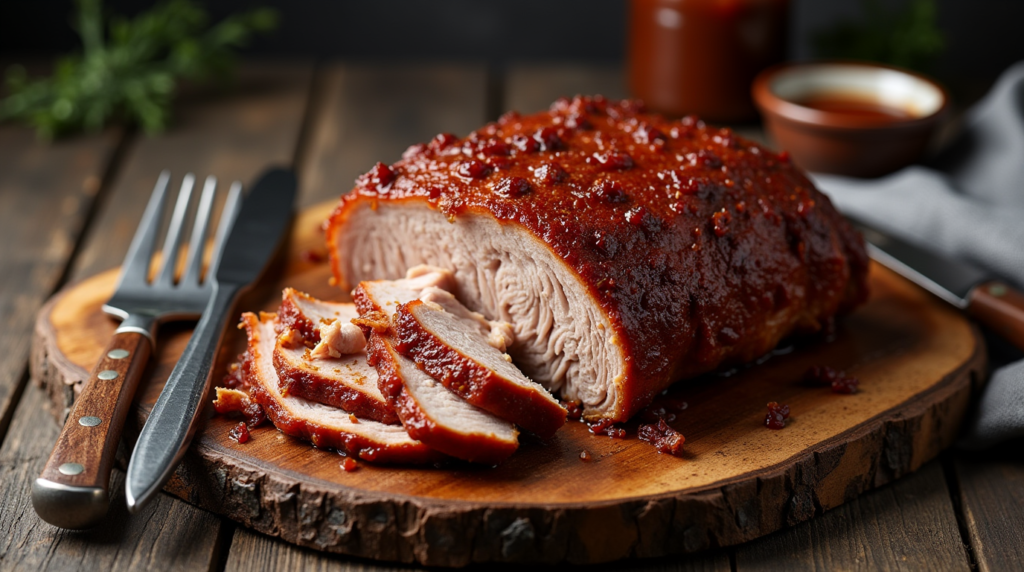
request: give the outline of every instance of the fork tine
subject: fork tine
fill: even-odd
[[[131,243],[123,265],[118,287],[127,284],[135,286],[147,284],[150,261],[153,254],[157,235],[165,204],[165,199],[170,179],[170,174],[169,170],[164,170],[160,174]]]
[[[206,234],[218,180],[213,176],[208,176],[205,181],[196,214],[188,249],[188,255],[185,272],[181,280],[180,284],[198,284],[202,271],[202,263]]]
[[[240,181],[234,181],[231,186],[220,219],[213,249],[213,256],[208,271],[208,277],[215,276],[220,262],[222,253],[227,236],[232,227],[234,222],[241,207],[241,199],[242,185]]]
[[[154,283],[169,286],[173,285],[177,262],[182,231],[196,177],[192,173],[188,173],[183,179],[182,184],[167,231],[162,250],[163,260],[161,269]]]

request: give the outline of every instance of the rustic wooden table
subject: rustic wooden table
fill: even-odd
[[[55,442],[59,428],[44,406],[44,395],[28,378],[29,341],[37,310],[59,287],[120,264],[157,174],[162,169],[250,180],[269,163],[294,165],[301,177],[300,208],[333,198],[350,188],[354,178],[378,160],[394,161],[410,143],[425,141],[442,130],[464,134],[506,110],[538,111],[560,95],[591,93],[624,96],[620,68],[582,65],[521,64],[496,72],[481,65],[434,64],[263,62],[242,67],[237,88],[219,95],[182,98],[174,128],[157,138],[115,129],[52,144],[38,143],[29,129],[0,126],[0,356],[0,569],[9,570],[280,570],[393,570],[396,566],[319,554],[253,532],[164,494],[139,515],[128,515],[123,504],[123,474],[116,471],[111,514],[102,528],[80,533],[58,530],[41,521],[30,506],[29,489]],[[694,557],[612,563],[604,568],[638,570],[825,570],[848,569],[925,570],[1005,570],[1018,568],[1024,560],[1024,460],[947,454],[913,474],[800,525],[747,544]]]

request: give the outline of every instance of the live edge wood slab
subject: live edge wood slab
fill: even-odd
[[[741,543],[808,519],[920,467],[952,442],[985,366],[984,345],[968,320],[901,278],[877,266],[871,269],[871,301],[843,320],[832,339],[802,340],[755,366],[679,384],[671,395],[688,403],[673,425],[687,437],[684,458],[662,455],[637,438],[634,424],[625,440],[591,435],[583,423],[568,423],[547,444],[525,437],[518,453],[496,469],[457,464],[441,467],[389,467],[360,463],[357,471],[343,472],[338,455],[285,436],[268,425],[254,430],[250,442],[240,445],[227,436],[237,420],[210,415],[168,488],[172,494],[264,533],[315,549],[379,559],[451,566],[483,561],[588,563],[689,552]],[[108,271],[59,292],[40,312],[35,333],[31,375],[48,392],[55,415],[61,420],[117,324],[99,310],[114,288],[117,273]],[[332,205],[319,205],[297,216],[285,254],[259,287],[239,303],[238,311],[276,308],[281,287],[289,285],[330,300],[347,298],[329,284],[320,224]],[[136,434],[189,337],[188,328],[164,328],[125,435]],[[802,374],[814,364],[840,368],[861,379],[860,392],[851,396],[804,384]],[[763,426],[768,401],[790,404],[793,414],[786,429],[772,431]],[[217,366],[224,368],[243,348],[243,334],[229,329]]]

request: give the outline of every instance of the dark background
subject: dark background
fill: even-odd
[[[322,58],[376,59],[380,58],[482,60],[499,67],[512,60],[571,60],[622,61],[625,56],[627,0],[269,0],[258,4],[276,7],[282,17],[279,28],[273,35],[257,40],[246,52],[259,56],[312,56]],[[942,80],[971,91],[988,85],[1000,71],[1024,56],[1024,0],[938,0],[939,24],[946,34],[947,46],[932,72]],[[0,0],[0,53],[8,58],[58,53],[77,47],[77,38],[70,24],[72,0]],[[789,53],[792,59],[813,58],[812,36],[838,22],[861,17],[862,0],[792,0]],[[255,5],[241,0],[208,0],[204,2],[215,19]],[[107,10],[130,16],[153,4],[152,0],[107,0]],[[905,0],[878,0],[884,5],[896,7],[905,4]]]

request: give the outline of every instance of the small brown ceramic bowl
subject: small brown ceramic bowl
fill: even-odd
[[[880,176],[894,171],[915,161],[922,155],[945,114],[949,100],[946,91],[934,81],[912,72],[875,64],[852,62],[818,62],[776,66],[761,73],[752,85],[753,99],[761,112],[767,128],[779,148],[788,152],[796,164],[809,171],[865,177]]]

